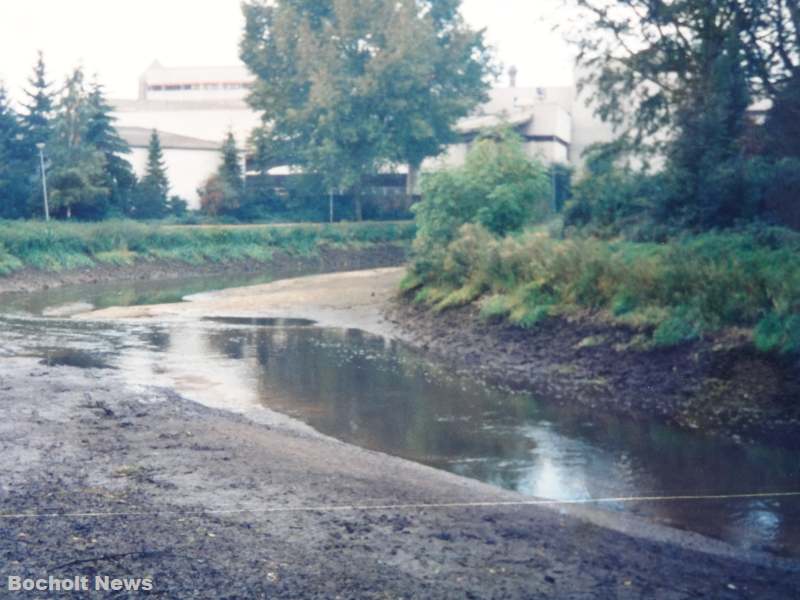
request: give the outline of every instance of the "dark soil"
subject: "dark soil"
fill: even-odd
[[[41,365],[33,358],[4,358],[0,364],[0,471],[2,475],[0,527],[0,597],[18,597],[6,591],[7,576],[48,577],[101,576],[154,578],[154,591],[149,594],[119,593],[103,597],[151,597],[175,599],[346,598],[650,598],[794,598],[800,593],[800,565],[721,549],[697,536],[662,530],[632,519],[608,528],[599,526],[590,513],[582,516],[532,506],[354,511],[257,512],[272,507],[312,507],[443,502],[505,501],[518,498],[514,494],[280,425],[265,425],[186,401],[166,390],[126,391],[116,372]],[[59,594],[35,594],[30,597],[57,598]],[[256,512],[226,512],[247,507]]]
[[[745,552],[698,536],[655,526],[635,517],[576,509],[553,510],[542,506],[504,506],[491,503],[527,500],[515,494],[320,436],[280,419],[258,421],[194,404],[165,389],[132,390],[126,386],[119,371],[89,362],[69,363],[54,356],[22,357],[0,327],[0,598],[26,596],[7,592],[7,576],[38,577],[153,577],[155,590],[148,594],[119,592],[96,597],[151,597],[174,599],[349,598],[792,598],[800,596],[800,563]],[[614,335],[624,344],[632,333],[553,322],[535,333],[483,326],[469,310],[434,318],[407,305],[392,309],[429,349],[466,368],[542,390],[554,398],[602,408],[618,403],[617,410],[639,414],[655,411],[687,385],[682,374],[675,383],[672,368],[718,373],[721,381],[758,379],[761,386],[777,386],[770,397],[792,392],[792,377],[772,384],[761,362],[730,362],[727,351],[700,353],[680,349],[660,354],[621,349],[616,361],[603,346],[575,349],[587,336]],[[329,271],[398,264],[403,250],[393,247],[324,252],[313,260]],[[192,275],[185,264],[138,267],[56,275],[56,284]],[[334,510],[332,506],[488,502],[482,507]],[[40,289],[53,283],[53,274],[28,273],[29,280],[5,279],[3,289]],[[277,259],[273,267],[297,268],[296,258]],[[196,275],[231,266],[202,266]],[[314,509],[272,512],[272,508],[309,507]],[[56,593],[27,595],[45,598],[65,597]],[[698,384],[708,385],[709,377],[697,375]]]
[[[239,273],[257,273],[267,270],[277,278],[307,269],[322,273],[397,266],[404,263],[408,247],[402,244],[384,243],[350,247],[322,246],[313,256],[304,256],[276,251],[269,262],[246,260],[231,262],[192,264],[176,261],[145,261],[126,266],[119,266],[98,264],[88,269],[68,270],[56,272],[27,268],[0,279],[0,294],[7,292],[32,292],[66,285],[100,283],[114,281],[157,280],[175,279],[206,275],[225,274],[233,271]]]
[[[410,335],[413,342],[435,356],[492,382],[518,389],[530,390],[545,400],[646,420],[655,418],[679,426],[725,436],[741,442],[758,439],[791,447],[800,447],[800,361],[758,353],[742,336],[708,339],[667,349],[654,349],[642,344],[642,332],[632,328],[613,325],[588,316],[572,320],[551,319],[529,330],[505,324],[485,322],[473,306],[437,313],[401,300],[388,309],[388,318]]]

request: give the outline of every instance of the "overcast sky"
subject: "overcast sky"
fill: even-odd
[[[20,88],[26,85],[38,48],[44,51],[50,79],[60,82],[71,67],[82,64],[88,74],[97,74],[111,97],[132,98],[137,95],[139,74],[156,58],[165,66],[229,65],[238,62],[238,46],[243,24],[239,0],[0,0],[0,78],[15,98],[20,98]],[[506,66],[517,65],[519,85],[564,85],[572,81],[570,49],[551,28],[560,13],[561,0],[464,0],[463,11],[467,21],[477,28],[486,28],[489,42],[496,47],[498,57]]]

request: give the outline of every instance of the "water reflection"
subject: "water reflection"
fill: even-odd
[[[800,490],[800,470],[797,453],[761,446],[738,447],[655,424],[626,422],[606,415],[552,407],[527,395],[491,389],[435,367],[401,344],[357,331],[324,330],[307,327],[241,327],[206,324],[202,326],[175,325],[166,335],[171,341],[162,345],[158,365],[186,381],[189,370],[204,377],[192,389],[216,406],[258,404],[299,419],[322,432],[369,449],[382,451],[537,497],[571,499],[664,495],[709,494]],[[786,499],[620,504],[611,508],[632,511],[656,520],[750,547],[800,555],[800,501]]]
[[[307,326],[265,327],[214,322],[124,325],[0,317],[4,353],[33,355],[62,366],[82,368],[114,367],[133,384],[175,387],[190,397],[214,407],[246,411],[263,406],[302,420],[322,432],[370,449],[378,450],[534,496],[558,499],[792,491],[800,491],[800,463],[796,452],[757,445],[739,447],[651,423],[620,420],[601,413],[551,406],[527,395],[492,389],[433,365],[402,344],[356,331],[326,330]],[[800,556],[800,500],[784,498],[664,503],[623,503],[609,508],[630,511],[681,528],[692,530],[742,546]]]
[[[0,294],[0,308],[4,314],[16,313],[38,316],[65,317],[80,312],[117,306],[130,306],[181,302],[186,296],[225,288],[255,285],[274,281],[274,275],[265,271],[256,273],[215,274],[170,280],[143,280],[62,286],[34,293],[8,293]],[[309,269],[299,269],[291,274],[297,276],[307,273]]]

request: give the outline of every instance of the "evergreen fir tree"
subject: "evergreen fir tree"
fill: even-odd
[[[241,190],[244,184],[244,179],[242,167],[239,160],[238,151],[233,133],[229,131],[221,149],[222,157],[222,162],[219,169],[219,174],[223,181],[234,190]]]
[[[198,191],[200,197],[202,210],[211,215],[236,215],[242,205],[244,180],[243,171],[240,163],[234,135],[229,131],[221,148],[221,163],[216,173],[207,179],[203,186]]]
[[[157,131],[153,130],[149,141],[146,171],[137,188],[135,196],[133,211],[136,218],[147,219],[155,219],[162,218],[168,214],[169,210],[168,194],[169,190],[169,185],[159,136]]]
[[[0,84],[0,218],[16,218],[26,216],[27,210],[27,201],[31,192],[31,180],[33,174],[30,169],[30,162],[27,158],[22,138],[22,127],[19,121],[19,117],[10,105],[5,88]]]
[[[102,85],[93,81],[88,96],[88,116],[84,138],[86,143],[90,144],[103,155],[105,161],[104,170],[105,185],[110,191],[109,203],[112,211],[122,215],[126,215],[131,213],[132,192],[136,183],[136,178],[132,166],[123,156],[130,153],[130,147],[120,136],[114,126],[115,118],[111,113],[112,109],[106,100]]]
[[[29,100],[24,105],[26,111],[21,118],[27,143],[30,147],[30,151],[34,155],[36,143],[48,143],[52,136],[54,101],[55,95],[51,89],[51,83],[47,81],[43,55],[40,50],[33,75],[29,80],[31,88],[25,92]]]
[[[142,180],[142,184],[151,186],[166,198],[169,190],[169,182],[167,177],[165,164],[159,136],[157,131],[153,130],[149,141],[147,166],[145,175]]]
[[[747,185],[743,178],[744,168],[743,139],[746,133],[748,108],[750,101],[746,73],[743,68],[743,49],[734,32],[719,43],[706,42],[705,52],[701,54],[707,63],[705,78],[688,90],[689,99],[679,112],[676,119],[679,134],[671,146],[668,156],[668,174],[672,184],[662,209],[662,218],[679,221],[686,225],[705,229],[717,226],[729,226],[738,219],[749,217],[750,207],[746,206]]]
[[[105,186],[104,175],[105,160],[102,153],[86,141],[87,128],[89,121],[89,102],[82,69],[78,68],[67,78],[58,106],[49,153],[52,165],[49,175],[51,207],[52,213],[69,218],[74,215],[83,218],[97,219],[104,216],[110,189]]]

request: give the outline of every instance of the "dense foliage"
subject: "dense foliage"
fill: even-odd
[[[542,220],[550,214],[552,193],[550,177],[541,163],[528,157],[518,136],[510,130],[503,129],[496,131],[488,132],[477,139],[467,156],[463,166],[426,174],[422,179],[423,198],[414,208],[419,229],[417,244],[419,254],[428,254],[442,248],[456,236],[461,225],[468,223],[480,223],[491,232],[501,236],[521,230],[525,225]]]
[[[522,327],[532,327],[546,317],[572,315],[591,310],[606,315],[608,319],[641,327],[650,337],[642,345],[667,346],[693,340],[705,333],[732,326],[754,328],[754,340],[762,351],[800,352],[800,235],[777,229],[733,234],[709,234],[669,244],[607,242],[593,238],[556,240],[541,231],[529,231],[520,236],[498,238],[479,225],[463,225],[458,237],[449,244],[436,270],[431,270],[426,260],[424,269],[413,269],[405,282],[406,291],[414,291],[417,300],[441,310],[477,301],[485,317],[504,319]]]
[[[82,68],[74,69],[57,92],[47,78],[44,60],[40,54],[20,114],[10,106],[5,89],[0,88],[0,218],[28,218],[44,216],[44,204],[39,144],[44,159],[49,191],[50,212],[52,217],[90,220],[126,216],[151,219],[185,212],[185,202],[168,197],[169,184],[164,169],[160,148],[154,148],[152,139],[147,176],[139,183],[126,156],[131,150],[115,129],[112,111],[99,82],[86,83]]]
[[[264,162],[263,169],[278,163],[300,166],[307,172],[322,175],[326,189],[347,191],[356,199],[356,215],[360,216],[360,190],[364,179],[390,164],[406,163],[413,173],[427,156],[436,155],[454,136],[453,125],[484,99],[491,69],[482,33],[471,30],[459,14],[460,0],[327,0],[312,2],[305,0],[281,0],[273,3],[245,2],[246,29],[240,56],[258,78],[249,103],[265,116],[265,127],[255,133],[256,156]]]
[[[594,90],[591,99],[598,114],[616,125],[620,136],[614,147],[633,156],[640,164],[636,171],[639,182],[652,189],[647,199],[648,210],[639,213],[656,226],[704,231],[761,220],[800,228],[800,149],[796,141],[800,103],[800,11],[797,3],[780,0],[574,0],[586,16],[584,28],[578,32],[583,83]],[[608,215],[602,206],[592,206],[593,199],[578,193],[582,218]],[[640,165],[648,153],[660,167],[649,183],[641,181],[649,172]],[[637,211],[639,206],[621,207],[627,196],[623,193],[617,205],[625,212]],[[600,203],[609,204],[602,196],[613,193],[613,186],[600,195]]]

